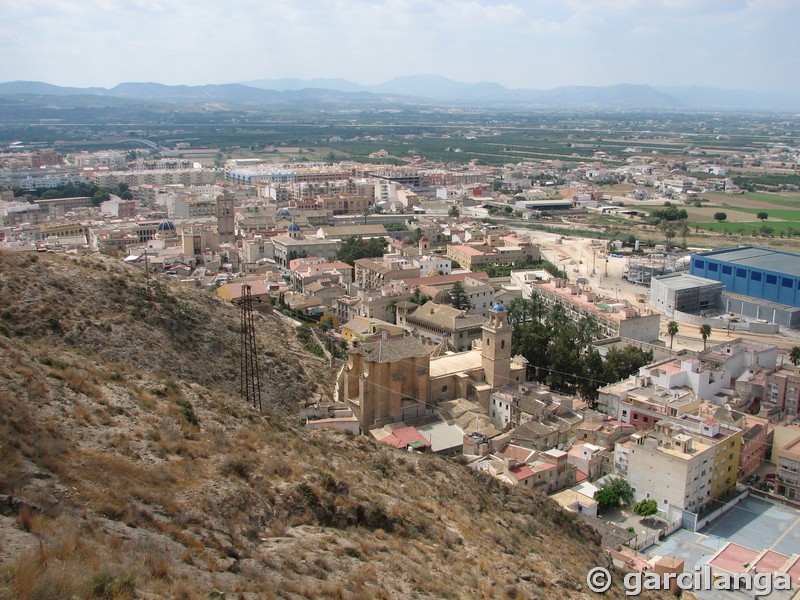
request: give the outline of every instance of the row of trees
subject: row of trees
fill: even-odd
[[[668,322],[666,332],[670,339],[670,349],[672,349],[674,337],[679,333],[679,324],[673,320]],[[707,349],[707,341],[712,332],[711,326],[707,324],[704,324],[699,327],[699,332],[703,341],[703,349]]]
[[[640,367],[652,361],[652,351],[644,351],[633,346],[621,350],[612,348],[604,358],[590,345],[599,332],[596,320],[592,317],[585,317],[576,323],[566,315],[563,307],[557,304],[548,309],[539,295],[534,292],[529,299],[515,298],[508,306],[508,321],[513,326],[512,354],[525,356],[535,379],[548,385],[554,391],[570,394],[579,394],[593,405],[597,402],[599,387],[619,381],[638,371]]]
[[[92,183],[72,183],[52,188],[29,191],[17,186],[13,188],[14,196],[19,197],[24,195],[28,195],[38,199],[48,199],[82,197],[91,197],[93,205],[97,206],[102,202],[106,201],[110,198],[110,194],[114,194],[125,200],[131,200],[134,198],[133,194],[126,183],[120,183],[114,188],[110,189],[102,188]]]

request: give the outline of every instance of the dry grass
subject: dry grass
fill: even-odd
[[[331,381],[331,372],[316,363],[302,364],[292,352],[297,343],[280,322],[258,318],[270,336],[260,340],[282,366],[265,379],[267,416],[258,415],[229,389],[237,381],[228,350],[239,322],[235,310],[203,295],[194,301],[185,291],[165,284],[163,299],[142,296],[140,273],[101,259],[39,258],[35,263],[0,252],[0,271],[16,292],[0,287],[0,299],[29,332],[13,338],[0,335],[0,493],[11,493],[39,509],[15,514],[16,526],[41,540],[41,546],[0,569],[0,598],[211,598],[214,587],[230,597],[402,598],[578,597],[572,589],[511,580],[507,574],[530,568],[544,582],[580,576],[600,560],[594,534],[562,516],[549,500],[526,491],[509,490],[450,461],[435,457],[401,454],[364,439],[333,432],[306,432],[293,427],[296,404],[320,390],[316,382]],[[38,299],[72,297],[60,287],[47,288],[52,279],[94,308],[67,305],[59,320],[70,343],[50,334],[38,315],[13,300],[31,293]],[[166,336],[157,315],[172,297],[210,315],[207,323],[194,323],[190,345],[178,330]],[[143,318],[130,319],[129,302],[140,308]],[[24,271],[26,277],[9,276],[16,270]]]

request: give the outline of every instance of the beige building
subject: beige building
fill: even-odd
[[[535,262],[541,259],[539,246],[491,246],[483,243],[479,244],[447,245],[447,257],[456,262],[463,268],[472,271],[479,271],[483,267],[497,265],[510,265],[520,261],[529,260]]]
[[[356,316],[346,323],[342,325],[341,330],[342,339],[349,343],[355,341],[374,341],[374,336],[379,335],[384,331],[388,333],[389,337],[404,337],[406,333],[404,328],[378,319]]]
[[[455,354],[431,357],[431,348],[412,336],[395,339],[386,339],[359,345],[349,352],[348,361],[339,372],[335,393],[337,401],[347,403],[357,417],[364,434],[373,428],[430,414],[439,402],[461,398],[480,403],[487,412],[489,395],[493,387],[524,380],[525,364],[510,357],[511,328],[505,321],[505,315],[500,306],[500,311],[492,313],[483,327],[482,348]]]
[[[411,302],[398,303],[396,307],[397,313],[397,324],[414,332],[421,338],[432,344],[440,344],[445,343],[450,347],[459,352],[470,349],[473,341],[482,339],[482,327],[486,320],[481,314],[469,314],[464,311],[445,304],[438,304],[432,300],[422,306],[418,306]]]
[[[362,258],[354,261],[355,272],[354,281],[363,289],[377,289],[395,280],[420,277],[420,269],[404,260],[389,260]]]
[[[792,500],[796,500],[800,499],[800,483],[798,479],[800,476],[800,437],[798,437],[782,448],[777,449],[777,478],[774,483],[775,487],[775,493]]]
[[[370,207],[371,198],[367,196],[344,194],[337,194],[339,195],[317,197],[317,201],[323,210],[334,215],[353,214],[361,214]]]
[[[636,500],[655,499],[658,503],[660,512],[674,518],[688,512],[696,515],[708,503],[722,500],[736,488],[742,429],[722,424],[714,420],[685,416],[681,419],[661,419],[650,431],[635,433],[628,442],[616,445],[615,462],[634,490]]]

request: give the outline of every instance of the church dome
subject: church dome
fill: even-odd
[[[450,293],[446,290],[440,290],[434,295],[433,301],[438,304],[442,304],[451,305],[452,303],[452,298]]]
[[[288,231],[291,232],[298,232],[300,231],[300,227],[295,223],[293,223],[288,226]]]
[[[287,208],[281,208],[276,211],[275,216],[277,218],[289,218],[292,216]]]
[[[504,306],[500,303],[499,303],[495,305],[494,305],[491,310],[495,312],[501,312],[505,311],[505,310]]]
[[[161,221],[157,227],[157,232],[175,232],[176,228],[173,222],[165,219]]]

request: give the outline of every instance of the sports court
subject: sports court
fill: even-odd
[[[673,556],[685,561],[685,571],[693,571],[696,565],[704,565],[729,541],[754,550],[761,551],[767,549],[791,556],[800,553],[800,512],[791,508],[771,503],[756,497],[751,496],[746,498],[738,505],[705,528],[697,533],[681,529],[647,550],[647,556]],[[704,600],[726,600],[750,597],[742,593],[718,592],[698,592],[697,596]],[[774,594],[768,598],[779,597]]]

